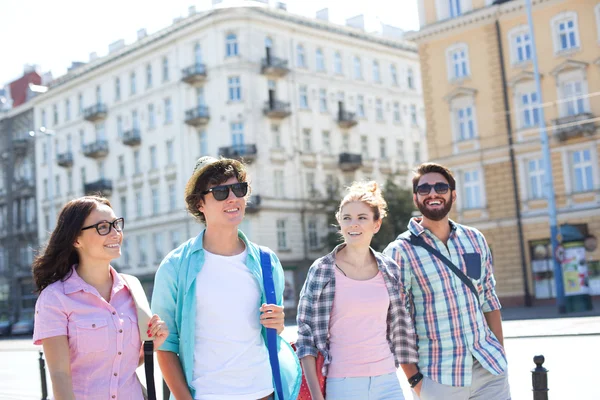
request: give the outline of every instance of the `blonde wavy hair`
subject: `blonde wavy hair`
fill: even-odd
[[[347,193],[341,201],[335,216],[337,221],[339,221],[342,208],[347,204],[351,202],[363,202],[371,208],[374,214],[374,221],[381,220],[387,216],[387,203],[383,197],[380,185],[374,181],[363,181],[359,182],[353,182],[351,186],[346,189]]]

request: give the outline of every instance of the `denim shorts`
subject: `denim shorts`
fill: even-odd
[[[397,376],[394,372],[389,374],[367,377],[329,378],[326,379],[326,400],[404,400],[403,393]]]

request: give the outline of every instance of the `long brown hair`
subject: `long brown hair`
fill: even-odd
[[[94,196],[84,196],[70,201],[63,207],[60,213],[54,230],[51,235],[47,245],[43,252],[34,260],[32,268],[34,281],[39,293],[49,285],[60,280],[64,281],[70,277],[72,270],[72,265],[79,263],[79,256],[73,244],[81,233],[84,222],[91,212],[96,209],[98,205],[103,204],[112,207],[109,201],[105,198]]]

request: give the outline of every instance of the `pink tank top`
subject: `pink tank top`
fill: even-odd
[[[328,372],[328,377],[362,377],[382,375],[396,371],[394,359],[387,338],[387,315],[390,304],[389,295],[381,271],[374,278],[364,281],[354,280],[347,277],[336,267],[335,272],[335,292],[329,327],[329,335],[331,363]]]

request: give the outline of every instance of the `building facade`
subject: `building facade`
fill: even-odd
[[[426,159],[425,129],[416,45],[409,42],[366,33],[363,29],[332,24],[325,20],[300,17],[279,9],[264,7],[217,8],[200,14],[191,10],[189,16],[150,36],[141,30],[135,43],[125,46],[121,40],[112,44],[108,55],[77,66],[51,84],[49,91],[35,102],[36,124],[52,130],[53,141],[37,141],[39,237],[44,242],[60,207],[70,198],[98,191],[109,197],[117,214],[126,217],[126,238],[118,264],[119,269],[141,276],[150,290],[155,269],[166,254],[204,228],[185,213],[183,191],[198,156],[207,155],[241,158],[248,165],[252,192],[242,229],[252,240],[275,250],[285,267],[289,286],[289,305],[294,303],[311,261],[328,251],[322,239],[329,229],[321,202],[336,183],[348,184],[357,179],[372,178],[384,183],[388,176],[407,186],[412,166]]]
[[[457,175],[458,199],[453,216],[460,222],[477,227],[485,234],[495,257],[495,272],[499,294],[506,304],[527,302],[555,297],[549,240],[547,197],[543,184],[544,175],[539,128],[541,116],[538,106],[543,107],[551,151],[551,162],[559,225],[571,224],[588,239],[586,257],[590,271],[591,294],[600,294],[599,252],[593,238],[600,236],[600,186],[598,121],[600,114],[600,7],[599,1],[533,0],[533,18],[542,89],[542,101],[536,95],[532,62],[532,39],[528,27],[524,0],[501,1],[477,0],[419,0],[421,29],[408,37],[418,42],[422,73],[430,159],[448,165]]]

